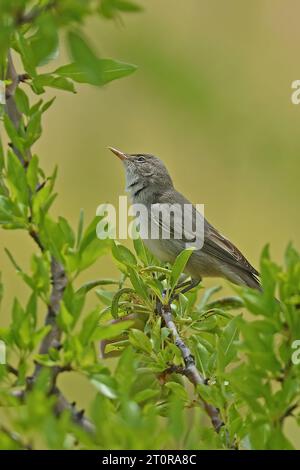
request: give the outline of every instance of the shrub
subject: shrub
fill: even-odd
[[[173,266],[162,265],[149,254],[139,239],[134,242],[134,253],[123,245],[96,237],[97,218],[86,225],[80,212],[77,230],[73,229],[65,218],[53,219],[50,210],[56,195],[54,191],[56,172],[47,177],[40,166],[40,157],[33,152],[33,146],[42,134],[42,116],[54,102],[41,99],[32,103],[22,85],[28,85],[35,95],[41,95],[51,87],[74,93],[76,82],[99,86],[132,73],[136,66],[98,57],[82,34],[82,22],[89,14],[98,14],[105,19],[117,18],[121,13],[140,10],[139,6],[130,2],[112,0],[92,1],[65,0],[39,2],[2,0],[0,16],[1,111],[4,129],[10,143],[7,147],[0,145],[0,225],[7,230],[25,230],[36,243],[37,250],[32,256],[30,273],[25,272],[11,253],[7,253],[21,279],[29,287],[30,293],[26,306],[16,297],[12,306],[10,327],[0,329],[1,344],[6,346],[6,363],[0,366],[2,421],[0,428],[0,447],[4,449],[37,448],[139,449],[174,448],[192,449],[211,448],[289,449],[293,447],[286,434],[286,419],[293,419],[299,425],[299,400],[300,372],[297,347],[300,336],[300,257],[293,247],[288,246],[283,269],[272,262],[267,248],[263,251],[261,262],[263,293],[244,288],[236,288],[236,297],[215,298],[220,288],[204,290],[202,286],[186,294],[174,293],[190,251],[181,252]],[[94,399],[80,411],[59,384],[59,377],[71,371],[85,379],[94,392]],[[112,254],[120,273],[119,279],[100,279],[81,285],[79,275],[87,270],[107,252]],[[65,29],[72,62],[47,73],[40,73],[40,65],[54,60],[59,41],[59,29]],[[97,300],[95,308],[87,312],[85,299],[95,292]],[[25,70],[19,75],[14,65],[17,54]],[[4,291],[0,282],[0,299]]]

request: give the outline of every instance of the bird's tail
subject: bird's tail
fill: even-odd
[[[245,286],[262,291],[262,288],[258,277],[259,275],[256,271],[254,272],[247,270],[235,268],[235,269],[230,272],[226,271],[225,277],[229,280],[235,284],[243,286]]]
[[[256,274],[255,274],[251,272],[247,272],[243,271],[238,273],[239,281],[235,283],[242,285],[255,289],[262,291],[262,288],[259,279]]]

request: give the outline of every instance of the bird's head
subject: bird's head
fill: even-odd
[[[126,189],[130,192],[133,197],[136,197],[147,190],[148,195],[150,191],[153,193],[160,193],[170,187],[174,187],[172,181],[167,169],[161,160],[156,156],[149,154],[126,154],[112,147],[108,148],[121,160],[124,165],[126,174]]]

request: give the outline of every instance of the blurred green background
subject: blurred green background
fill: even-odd
[[[300,107],[291,103],[291,82],[300,78],[300,60],[298,54],[300,3],[296,0],[254,0],[248,2],[237,0],[219,1],[187,0],[181,3],[170,0],[140,1],[145,7],[144,13],[122,16],[122,23],[95,20],[86,24],[86,33],[100,56],[117,58],[138,65],[138,70],[132,76],[112,83],[101,89],[85,86],[77,86],[78,95],[56,92],[57,100],[43,121],[44,136],[33,150],[40,155],[42,167],[50,173],[55,165],[60,165],[57,189],[59,196],[54,207],[54,213],[64,215],[76,225],[80,208],[84,209],[87,221],[93,216],[98,204],[105,202],[117,203],[119,194],[124,194],[124,176],[121,164],[105,147],[111,145],[131,153],[143,152],[156,154],[164,160],[172,175],[177,189],[183,192],[195,203],[204,203],[207,219],[237,245],[254,265],[258,266],[260,252],[266,243],[270,243],[273,258],[280,263],[286,245],[290,240],[300,249],[299,185],[300,159]],[[17,293],[22,300],[28,293],[4,253],[4,246],[10,249],[20,265],[29,270],[30,253],[37,248],[24,232],[1,232],[0,266],[6,289],[0,324],[6,324],[9,320],[12,297]],[[108,255],[99,262],[89,277],[112,276],[116,271]],[[62,51],[57,63],[64,63],[66,51]],[[68,377],[69,386],[74,394],[72,378]],[[208,286],[217,281],[205,280],[204,285]]]

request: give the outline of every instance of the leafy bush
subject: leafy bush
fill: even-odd
[[[295,341],[300,338],[300,255],[289,245],[283,269],[272,262],[267,248],[262,252],[261,263],[263,293],[237,287],[235,297],[213,298],[220,288],[204,290],[202,286],[182,295],[176,286],[190,254],[188,250],[180,254],[173,266],[162,265],[150,255],[139,239],[134,242],[134,253],[121,244],[95,238],[98,218],[85,225],[83,213],[79,215],[78,227],[75,231],[65,218],[52,219],[50,210],[56,196],[54,191],[56,170],[49,176],[45,175],[32,148],[42,133],[41,118],[53,102],[40,99],[32,104],[23,88],[26,84],[38,96],[52,87],[74,92],[76,82],[100,86],[134,72],[135,66],[97,57],[82,34],[81,25],[86,15],[97,14],[107,19],[119,17],[120,13],[137,11],[141,8],[132,2],[115,0],[90,1],[68,0],[35,2],[2,0],[0,18],[1,111],[5,131],[10,142],[7,149],[0,145],[0,224],[5,230],[21,229],[27,231],[37,245],[37,252],[33,254],[29,273],[22,269],[11,253],[7,252],[17,272],[31,292],[25,306],[16,297],[12,306],[10,328],[0,330],[0,338],[7,347],[7,363],[0,366],[2,421],[0,428],[0,447],[4,449],[35,448],[141,449],[170,448],[199,449],[215,448],[288,449],[293,447],[286,434],[286,419],[293,419],[299,424],[299,403],[300,369],[293,357]],[[70,371],[82,376],[94,391],[94,400],[80,411],[58,384],[58,377]],[[110,251],[120,272],[120,279],[101,279],[81,285],[79,275]],[[40,73],[40,65],[55,59],[60,29],[65,29],[72,62],[47,73]],[[95,292],[98,301],[93,311],[86,311],[86,298]],[[14,64],[16,54],[21,58],[25,73],[17,73]],[[0,299],[4,291],[0,282]]]

